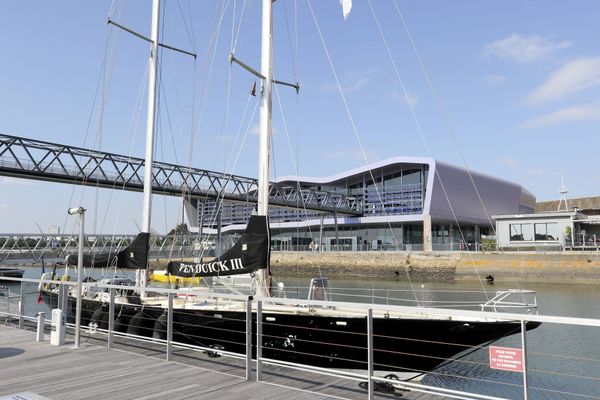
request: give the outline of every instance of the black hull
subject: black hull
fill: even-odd
[[[4,267],[0,267],[0,280],[6,280],[2,278],[8,277],[6,278],[22,278],[24,273],[24,270],[16,268]]]
[[[422,319],[377,318],[373,320],[374,370],[405,372],[429,372],[447,360],[466,350],[519,332],[520,322],[474,322]],[[333,317],[271,313],[264,312],[263,317],[263,357],[326,368],[367,370],[367,354],[366,317]],[[245,312],[235,312],[175,309],[173,316],[173,341],[245,354]],[[166,313],[164,308],[131,304],[116,304],[114,330],[166,340]],[[83,299],[81,325],[85,327],[94,322],[102,329],[108,329],[108,305],[95,301]],[[67,321],[74,322],[75,308],[75,299],[70,296]],[[44,300],[51,306],[56,306],[57,296],[54,292],[44,292]],[[256,313],[253,313],[252,336],[255,341]],[[540,323],[527,322],[527,330],[535,329]],[[255,356],[255,343],[253,343],[253,356]]]

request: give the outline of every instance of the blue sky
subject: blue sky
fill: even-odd
[[[398,155],[427,156],[463,166],[461,152],[470,168],[522,184],[540,200],[557,199],[562,169],[570,197],[599,195],[600,169],[597,165],[600,113],[600,40],[600,2],[518,1],[489,2],[471,1],[407,1],[355,0],[350,16],[344,21],[338,0],[312,0],[311,4],[350,112],[345,108],[307,0],[280,0],[274,4],[275,69],[277,79],[301,82],[301,94],[280,86],[274,98],[274,176],[293,174],[323,176]],[[0,132],[143,157],[147,44],[106,24],[107,16],[143,34],[149,33],[150,1],[70,1],[46,2],[25,0],[0,3]],[[163,42],[198,52],[198,60],[167,51],[162,52],[161,107],[156,159],[256,177],[257,115],[250,119],[257,100],[247,95],[255,79],[242,69],[226,62],[234,41],[237,57],[259,68],[260,2],[256,0],[202,1],[166,0],[163,12]],[[65,219],[66,208],[81,205],[89,209],[87,231],[134,232],[141,223],[141,194],[108,191],[0,177],[0,232],[35,232],[55,224],[68,231],[73,229],[72,219]],[[154,197],[153,229],[163,233],[181,218],[179,199]],[[400,10],[427,73],[423,72],[397,10]],[[383,38],[370,8],[372,4]]]

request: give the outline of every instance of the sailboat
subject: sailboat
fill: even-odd
[[[167,269],[171,275],[187,278],[253,274],[255,298],[263,301],[262,318],[262,357],[289,362],[327,368],[359,370],[367,370],[368,354],[365,338],[368,333],[364,311],[338,307],[334,302],[308,307],[282,305],[273,297],[270,268],[270,236],[268,216],[269,174],[269,147],[271,131],[271,113],[273,74],[271,55],[272,37],[272,0],[263,0],[260,111],[258,198],[256,213],[250,217],[245,231],[235,245],[219,257],[209,262],[170,262]],[[430,372],[467,349],[485,344],[519,332],[521,327],[519,322],[488,318],[447,318],[428,313],[426,308],[419,309],[419,314],[391,310],[383,312],[375,312],[373,316],[373,363],[375,371],[391,371],[415,375]],[[144,223],[142,232],[125,250],[105,255],[86,255],[83,261],[86,266],[105,266],[109,264],[121,268],[136,270],[136,290],[129,288],[116,292],[114,330],[144,337],[165,339],[168,299],[163,296],[150,296],[146,287],[149,244],[153,138],[154,130],[156,70],[159,0],[153,0],[151,66],[149,84],[146,155],[144,186]],[[245,340],[246,310],[245,303],[209,301],[196,296],[180,296],[173,301],[173,341],[240,354],[246,354]],[[108,329],[108,293],[89,291],[82,300],[81,324]],[[44,299],[52,305],[58,304],[57,289],[47,285],[43,290]],[[256,356],[257,311],[255,306],[252,312],[253,349]],[[75,308],[75,297],[68,295],[68,308]],[[80,260],[72,255],[66,262],[75,265]],[[535,329],[539,323],[526,323],[526,329]],[[75,313],[68,313],[69,321]]]

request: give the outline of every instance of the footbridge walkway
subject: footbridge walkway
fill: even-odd
[[[132,191],[143,191],[144,159],[22,137],[0,134],[0,175],[46,181],[95,186],[105,188],[119,188]],[[153,193],[180,197],[183,194],[189,198],[217,199],[255,203],[257,199],[257,179],[162,162],[153,162]],[[335,213],[351,215],[362,215],[362,205],[356,198],[337,193],[287,186],[271,185],[269,204],[276,206],[303,209],[325,213]]]

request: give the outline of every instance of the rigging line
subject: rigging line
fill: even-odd
[[[191,115],[190,136],[190,147],[187,164],[188,168],[191,167],[193,158],[195,142],[195,136],[194,134],[196,126],[194,125],[195,121],[192,111]],[[193,63],[192,82],[192,99],[191,110],[195,110],[196,100],[196,80],[197,66],[196,62]],[[186,183],[183,189],[181,194],[182,200],[182,207],[184,207],[184,203],[186,196],[186,191],[189,191],[189,188]],[[191,168],[185,176],[184,182],[188,182],[187,181],[191,175]],[[192,201],[189,195],[188,196],[188,201]]]
[[[228,162],[227,157],[227,152],[226,150],[227,144],[226,140],[228,128],[229,117],[231,105],[232,78],[233,70],[231,63],[229,63],[228,72],[227,88],[226,101],[226,107],[225,112],[222,123],[220,136],[223,144],[225,148],[224,152],[223,167],[225,170]]]
[[[301,189],[299,181],[298,166],[298,160],[294,157],[294,153],[285,116],[284,110],[278,90],[277,85],[275,85],[275,97],[277,100],[287,141],[291,159],[292,159],[293,166],[296,172],[297,191],[302,203],[302,211],[296,209],[296,220],[298,219],[297,216],[303,211],[306,219],[311,218],[315,218],[309,216],[304,197],[301,194]],[[317,268],[319,272],[319,276],[323,278],[322,272],[319,265],[317,263]],[[312,229],[309,224],[308,228],[309,234],[312,238]],[[299,238],[299,225],[297,222],[297,234]]]
[[[104,53],[100,71],[97,81],[92,103],[92,106],[89,115],[84,137],[84,148],[91,128],[94,111],[100,90],[100,87],[104,92],[105,87],[102,83],[106,78],[107,69],[114,68],[114,63],[111,65],[109,61],[113,53],[109,52],[109,50],[114,50],[116,44],[110,44],[111,30],[107,27],[105,28],[104,49]],[[75,194],[75,190],[78,188],[73,184],[69,201],[71,205]],[[67,231],[66,227],[68,222],[68,215],[66,215],[63,224],[63,231]],[[81,181],[85,184],[85,179]],[[75,228],[73,224],[73,233]],[[112,11],[115,8],[111,8]],[[121,36],[117,36],[118,39]],[[107,67],[108,64],[111,67]]]
[[[184,14],[182,9],[180,0],[177,0],[178,9],[186,32],[187,38],[188,39],[193,50],[195,50],[195,44],[192,37]],[[192,25],[191,22],[190,25]]]
[[[235,23],[236,19],[236,14],[237,0],[234,0],[232,14],[231,32],[230,45],[230,50],[232,53],[234,45]]]
[[[156,155],[160,150],[161,160],[165,160],[163,139],[164,139],[162,124],[163,124],[163,119],[161,115],[162,103],[162,99],[166,94],[163,87],[163,82],[164,78],[163,74],[164,66],[163,57],[164,53],[163,48],[158,49],[157,45],[157,70],[158,74],[156,84],[157,88],[156,93],[156,110],[155,114],[156,126],[154,136],[159,139],[157,144],[155,140],[153,152],[154,152],[153,159],[157,159]],[[167,18],[167,13],[166,2],[163,2],[161,14],[162,16],[162,22],[160,25],[160,37],[164,38]],[[168,232],[167,219],[167,211],[166,196],[161,196],[163,205],[163,213],[165,229],[165,233]],[[167,107],[167,115],[168,123],[171,128]],[[153,174],[151,174],[153,180],[154,179]]]
[[[175,159],[176,163],[179,163],[178,159],[177,148],[175,137],[176,128],[182,124],[181,122],[183,118],[180,112],[176,117],[174,124],[172,121],[171,114],[169,110],[168,96],[166,90],[167,86],[163,83],[165,79],[163,63],[162,57],[159,61],[161,63],[161,67],[159,71],[160,77],[159,86],[160,84],[160,89],[163,93],[162,96],[166,114],[168,119],[169,129]],[[192,94],[194,103],[195,105],[195,82],[196,64],[194,60],[193,64],[194,70],[192,77],[193,84],[189,92]],[[175,84],[175,97],[178,111],[182,109],[181,103],[182,103],[179,92]],[[176,82],[178,80],[177,73],[171,63],[172,73]],[[188,166],[191,166],[191,161],[188,161]],[[193,125],[193,118],[192,123]]]
[[[253,122],[259,102],[255,102],[255,105],[252,113],[249,119],[244,136],[239,148],[235,159],[231,166],[230,171],[226,171],[226,173],[229,177],[224,186],[228,183],[231,178],[231,173],[237,164],[249,132],[250,132],[252,122]],[[221,208],[223,202],[222,198],[216,197],[218,198],[215,200],[216,204],[215,210],[218,211],[212,214],[210,222],[212,226],[215,223],[219,208]],[[224,194],[222,192],[218,194],[221,196]]]
[[[220,11],[218,6],[215,12],[215,18],[216,20],[212,35],[209,42],[209,48],[205,54],[204,63],[209,63],[208,67],[208,75],[209,77],[207,81],[203,81],[203,87],[201,99],[198,104],[197,119],[196,128],[197,130],[202,119],[205,107],[207,95],[207,84],[206,82],[210,80],[214,66],[214,62],[218,40],[220,36],[220,31],[229,0],[225,3],[224,1]],[[211,218],[214,223],[215,218],[222,205],[218,195],[215,203],[215,207],[211,213]],[[210,55],[212,56],[210,60],[207,59]]]
[[[284,6],[285,22],[287,33],[289,44],[289,48],[292,65],[294,80],[296,83],[297,81],[296,64],[296,60],[294,56],[294,49],[292,45],[292,39],[290,29],[290,25],[288,19],[287,3],[285,0],[283,3]]]
[[[315,218],[308,215],[308,211],[306,206],[306,202],[303,196],[301,196],[301,186],[299,180],[299,174],[298,159],[294,157],[294,153],[285,116],[284,110],[279,93],[277,85],[275,85],[275,96],[277,100],[279,107],[280,111],[285,134],[287,139],[288,146],[293,166],[296,172],[296,181],[298,194],[300,197],[302,204],[302,211],[304,212],[305,218]],[[309,232],[312,236],[312,229],[309,224],[308,228]],[[301,211],[296,210],[296,212],[298,215]],[[298,227],[299,230],[299,224]]]
[[[139,87],[137,100],[135,104],[134,110],[128,131],[128,135],[130,139],[128,157],[127,163],[131,160],[131,155],[133,151],[133,147],[137,130],[137,127],[141,118],[141,110],[143,106],[143,100],[149,72],[149,64],[147,64],[146,69]],[[102,223],[101,230],[104,230],[105,223],[111,209],[111,206],[114,189],[116,188],[116,181],[110,191],[109,200],[107,204]],[[121,211],[125,189],[126,181],[122,182],[120,191],[121,195],[118,202],[117,211],[114,215],[119,216]],[[111,242],[114,241],[116,234],[118,218],[115,218],[112,231]],[[115,268],[113,278],[116,274],[116,265]],[[118,251],[119,246],[117,246]]]
[[[194,59],[192,75],[192,85],[191,89],[192,99],[191,106],[190,135],[190,143],[187,164],[188,167],[191,167],[193,160],[194,151],[195,145],[195,136],[196,128],[195,124],[194,111],[196,107],[196,86],[197,64],[195,59]],[[182,191],[182,198],[185,199],[186,193],[188,189],[187,184]],[[189,170],[185,177],[185,183],[191,175],[191,170]],[[196,51],[196,44],[195,35],[193,36],[194,42],[194,51]],[[191,14],[190,4],[188,0],[188,6],[189,16]],[[193,28],[193,24],[191,24],[192,34],[194,33]]]
[[[315,16],[310,0],[308,0],[309,7],[310,9],[322,43],[336,82],[337,87],[343,101],[345,109],[347,113],[354,133],[360,148],[365,164],[368,165],[368,158],[353,118],[346,98],[330,55],[325,43],[323,36]],[[382,207],[382,212],[384,216],[388,214],[384,207],[383,196],[371,169],[369,169],[368,172],[373,184],[378,200]],[[398,246],[398,240],[389,220],[387,223],[392,236],[392,238],[396,247]],[[383,178],[380,186],[383,188]],[[404,269],[408,276],[408,270]]]
[[[367,161],[367,157],[350,110],[335,68],[328,50],[313,9],[312,7],[311,0],[307,0],[308,5],[322,44],[334,77],[346,111],[348,116],[354,133],[356,137],[364,159]],[[407,276],[407,279],[412,290],[417,304],[419,304],[419,300],[414,288],[407,266],[404,266],[404,270]],[[369,173],[378,197],[381,203],[383,203],[381,194],[377,185],[371,169],[369,169]],[[397,244],[397,240],[394,231],[391,227],[391,224],[388,220],[388,222],[395,244]]]
[[[299,195],[303,202],[303,208],[306,209],[306,205],[303,196],[301,196],[301,185],[299,180],[300,174],[300,125],[301,121],[300,117],[301,113],[301,109],[300,96],[296,96],[296,178],[296,184]],[[298,13],[298,1],[294,0],[294,54],[297,61],[299,58]],[[308,228],[309,236],[312,238],[313,233],[312,228],[309,224]],[[305,210],[306,219],[308,219],[308,214]],[[298,237],[300,227],[298,223]],[[298,82],[297,77],[295,82]],[[319,248],[321,245],[319,242]]]
[[[162,104],[162,100],[163,96],[166,96],[165,92],[160,89],[163,80],[161,64],[159,56],[159,88],[157,95],[157,111],[161,110]],[[161,160],[165,161],[164,149],[165,151],[163,141],[164,137],[162,134],[158,135],[158,148],[155,147],[155,153],[159,151],[161,156]],[[166,196],[161,196],[163,205],[163,215],[164,219],[165,231],[163,232],[168,232],[167,217],[167,211]],[[163,129],[162,125],[163,123],[163,119],[160,113],[157,113],[157,131],[162,133]],[[167,123],[171,129],[169,116],[167,111]],[[171,255],[169,253],[169,258]],[[175,159],[177,158],[175,155]],[[168,109],[167,107],[164,108]]]
[[[399,15],[412,47],[415,54],[434,98],[437,106],[443,118],[446,129],[454,143],[459,153],[474,189],[490,225],[495,234],[495,228],[490,215],[486,208],[471,172],[463,152],[448,118],[448,115],[444,108],[438,95],[434,88],[429,74],[419,53],[403,16],[396,1],[394,0],[394,4],[398,14]]]
[[[98,79],[98,85],[95,94],[88,124],[84,138],[84,146],[87,141],[91,128],[91,122],[93,113],[98,95],[99,88],[102,87],[100,99],[99,120],[96,138],[101,135],[104,118],[104,114],[106,107],[106,101],[108,90],[112,77],[116,60],[116,53],[120,36],[115,34],[112,45],[110,39],[111,35],[108,26],[105,31],[105,43],[103,60],[100,75]],[[88,178],[84,176],[81,182],[81,194],[79,197],[79,204],[83,204],[83,200],[86,192]],[[97,196],[96,199],[96,206],[94,209],[94,230],[96,229],[97,209]],[[73,188],[69,202],[70,204],[74,196],[76,187]],[[77,228],[74,220],[73,225],[73,229]]]
[[[109,18],[112,16],[118,6],[118,4],[123,4],[118,0],[113,0],[111,3],[110,7],[109,5],[109,10],[108,14]]]
[[[209,226],[214,226],[216,222],[218,214],[222,210],[223,202],[222,196],[225,194],[221,191],[217,196],[215,200],[215,205],[213,209],[209,218]],[[254,119],[255,114],[258,107],[258,102],[256,102],[252,113],[249,119],[242,142],[240,146],[234,162],[231,168],[233,169],[237,163],[241,154],[245,141],[251,128],[251,125]],[[201,243],[205,237],[207,241],[211,234],[206,231],[205,236],[201,237]],[[231,178],[231,173],[226,171],[225,174],[230,176],[223,186],[226,186]],[[200,257],[201,258],[205,250],[203,247]]]
[[[232,53],[235,53],[237,46],[237,44],[241,28],[245,14],[246,4],[247,0],[244,0],[243,4],[242,5],[242,9],[240,14],[240,18],[238,23],[238,27],[237,31],[235,35],[235,39],[232,46]]]
[[[490,214],[487,210],[480,194],[460,145],[449,120],[447,112],[443,106],[439,97],[433,86],[429,73],[413,39],[412,35],[405,20],[396,0],[393,1],[397,12],[401,20],[412,48],[418,61],[437,106],[442,116],[447,132],[451,137],[460,155],[470,180],[477,195],[478,199],[487,218],[493,233],[497,234],[494,223],[492,223]],[[517,279],[516,284],[519,289],[520,285]]]
[[[236,150],[238,140],[239,140],[249,107],[250,102],[253,96],[250,94],[248,94],[247,100],[242,114],[242,118],[240,119],[240,123],[233,141],[233,145],[232,146],[230,156],[229,154],[230,159],[233,159],[235,148]]]
[[[194,25],[192,21],[192,13],[190,0],[187,1],[187,6],[188,14],[190,17],[190,28],[193,42],[192,45],[193,48],[195,53],[197,53],[196,50],[198,46],[197,43],[197,39],[194,28]]]
[[[409,99],[408,92],[400,75],[395,60],[392,55],[391,51],[371,2],[371,0],[367,0],[381,37],[393,67],[396,76],[402,89],[404,95],[407,100],[407,104],[422,140],[429,154],[432,155],[432,151],[426,138],[413,106]],[[435,168],[435,175],[439,181],[441,187],[449,207],[454,220],[456,222],[459,233],[463,241],[466,242],[464,233],[459,223],[453,206],[451,202],[446,188],[437,168]],[[468,252],[472,265],[474,266],[476,274],[487,299],[489,299],[481,277],[473,259],[472,255]]]
[[[149,63],[146,63],[146,68],[141,82],[139,87],[137,99],[129,124],[128,132],[129,142],[129,149],[128,154],[129,154],[127,162],[130,162],[132,156],[136,135],[141,119],[141,111],[143,106],[145,90],[149,74]],[[126,183],[124,179],[121,188],[121,195],[118,202],[117,211],[116,215],[120,215],[125,189]],[[107,205],[104,219],[101,226],[104,227],[107,218],[109,214],[110,206],[110,201]],[[118,219],[114,218],[113,235],[113,240],[116,234]],[[112,195],[112,189],[111,191],[111,197]],[[116,182],[114,188],[116,187]]]
[[[214,62],[216,55],[216,49],[219,37],[220,37],[220,30],[223,18],[225,14],[226,4],[224,4],[219,16],[219,9],[215,10],[215,16],[218,20],[215,27],[213,28],[213,32],[209,42],[209,47],[204,55],[207,57],[204,62],[209,64],[204,66],[208,71],[208,78],[202,81],[203,83],[201,89],[201,97],[198,103],[198,109],[196,112],[198,122],[196,124],[196,129],[198,129],[203,118],[207,98],[208,88],[208,83],[211,79],[214,66]],[[210,61],[208,58],[210,56]]]
[[[220,33],[224,16],[225,16],[226,10],[229,4],[229,0],[223,7],[221,15],[219,19],[218,25],[212,42],[213,50],[212,58],[209,69],[209,81],[212,74],[216,53],[217,44],[220,37]],[[224,117],[220,135],[222,141],[226,140],[225,139],[224,134],[226,127],[229,111],[231,94],[231,67],[228,73],[228,89],[226,103],[226,114]],[[215,168],[218,161],[219,156],[218,152],[214,152],[214,156],[212,164]],[[204,94],[202,112],[203,113],[204,109],[204,105],[207,100],[207,89]],[[226,161],[224,159],[224,164]]]
[[[159,81],[160,92],[159,90],[159,104],[157,108],[160,109],[164,103],[164,105],[171,141],[173,145],[174,158],[178,165],[177,148],[175,142],[173,123],[172,124],[168,103],[167,94],[165,89],[163,72],[165,68],[162,68],[163,63],[161,58],[158,59],[161,64],[159,71],[160,78]],[[174,251],[175,241],[177,233],[177,227],[180,222],[179,216],[182,215],[183,206],[183,202],[185,199],[185,186],[183,187],[180,206],[177,214],[174,233],[169,250],[169,259],[171,259]],[[163,210],[165,226],[165,232],[169,232],[168,223],[167,204],[165,195],[163,198]],[[160,143],[161,147],[161,155],[164,160],[164,151],[165,149],[162,141],[163,137],[162,134]],[[178,104],[180,103],[178,92],[176,89],[175,94]],[[162,127],[162,119],[159,114],[160,121]],[[184,223],[183,219],[180,223]],[[180,117],[177,118],[179,121]],[[160,130],[162,133],[162,128]],[[189,172],[187,176],[189,177]]]
[[[166,90],[164,83],[164,76],[161,68],[160,77],[161,75],[160,83],[162,103],[164,106],[168,124],[171,142],[173,146],[174,157],[177,164],[179,163],[178,161],[177,148],[175,138],[173,125],[168,105],[168,102]],[[181,207],[177,214],[176,225],[179,225],[179,217],[181,213],[185,196],[186,188],[185,184],[190,175],[190,171],[188,171],[184,178],[184,186],[182,190],[181,201],[182,199]],[[167,220],[168,220],[166,207],[166,198],[163,196],[164,204],[164,211],[165,231],[168,231]],[[175,244],[173,240],[170,251],[169,258],[172,258],[173,247]],[[178,91],[176,89],[175,94],[178,104],[180,103]],[[181,120],[181,116],[177,117],[176,125],[179,125],[179,120]],[[192,162],[188,161],[188,167]],[[195,76],[192,77],[195,81]]]

